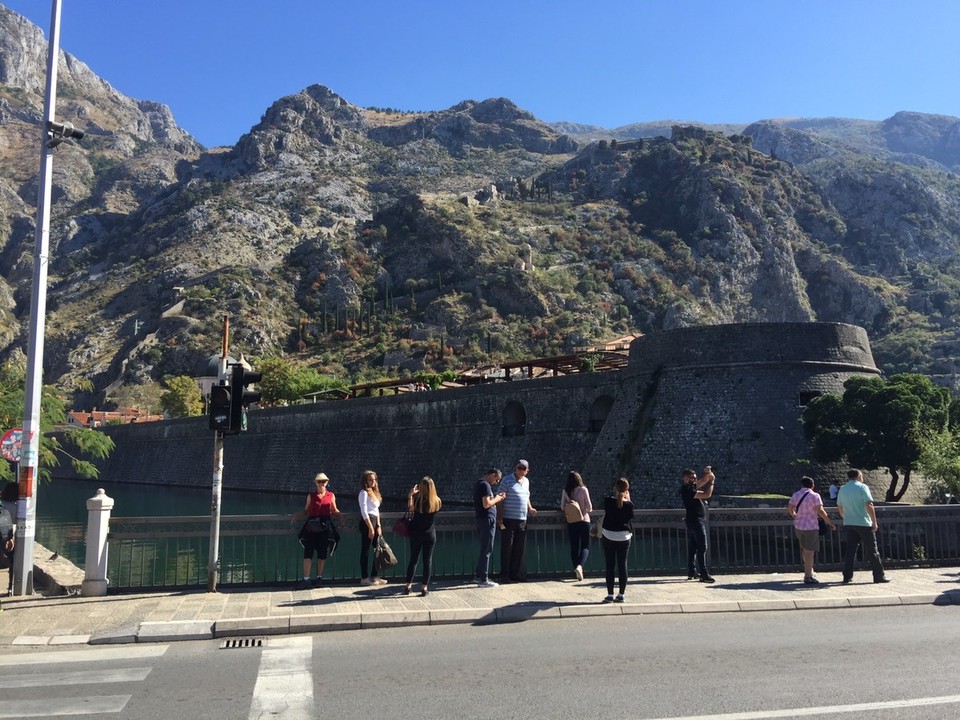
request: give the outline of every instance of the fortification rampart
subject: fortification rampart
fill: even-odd
[[[386,495],[401,497],[422,474],[435,477],[445,500],[468,502],[474,480],[489,465],[507,470],[521,456],[531,461],[534,505],[555,506],[568,469],[580,469],[598,497],[620,473],[633,480],[635,501],[644,506],[674,505],[680,468],[714,464],[723,493],[793,491],[799,474],[832,470],[797,464],[808,455],[799,420],[803,404],[820,392],[841,392],[844,380],[856,374],[877,373],[864,329],[838,324],[757,324],[687,328],[639,338],[631,346],[629,366],[622,370],[374,398],[365,398],[252,412],[249,432],[225,440],[224,487],[287,492],[308,492],[313,476],[321,469],[333,479],[332,489],[345,498],[344,509],[352,507],[361,470],[377,469]],[[110,459],[101,463],[105,487],[114,481],[210,486],[213,437],[204,417],[182,420],[107,428],[118,447]]]

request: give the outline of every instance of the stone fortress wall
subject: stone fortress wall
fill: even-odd
[[[385,496],[400,497],[424,474],[433,476],[445,501],[469,502],[474,481],[491,465],[508,472],[521,456],[530,462],[534,506],[555,507],[568,470],[579,469],[597,499],[621,473],[630,478],[638,507],[676,506],[680,469],[713,464],[720,494],[794,491],[801,475],[815,473],[820,480],[842,475],[842,469],[803,464],[808,452],[799,420],[804,402],[823,392],[842,392],[843,381],[857,374],[878,374],[864,329],[844,324],[790,323],[709,326],[674,330],[638,338],[631,344],[629,365],[620,370],[383,397],[363,398],[251,412],[248,433],[225,439],[224,488],[303,493],[310,491],[315,473],[325,471],[343,510],[354,510],[359,476],[365,468],[377,470]],[[210,487],[214,439],[205,417],[106,428],[118,446],[110,459],[100,462],[103,484],[132,482]]]

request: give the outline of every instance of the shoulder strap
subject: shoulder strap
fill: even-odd
[[[797,503],[796,510],[798,511],[803,502],[806,498],[812,491],[808,489],[808,492],[804,494],[800,501]]]

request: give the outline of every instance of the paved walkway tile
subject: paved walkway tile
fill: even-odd
[[[536,580],[487,589],[462,580],[433,582],[429,596],[419,597],[419,583],[414,583],[414,595],[405,595],[403,581],[393,580],[381,588],[350,584],[330,584],[307,590],[295,590],[289,587],[245,589],[222,587],[214,594],[203,589],[108,595],[102,598],[29,596],[4,598],[0,620],[0,644],[41,644],[112,643],[146,641],[161,637],[264,635],[418,624],[521,622],[537,619],[577,619],[615,615],[653,615],[674,613],[775,611],[785,609],[807,610],[924,604],[943,605],[960,604],[960,576],[956,568],[917,568],[888,571],[893,583],[873,585],[868,571],[860,574],[849,584],[842,584],[837,573],[820,574],[821,586],[803,586],[801,573],[718,576],[715,585],[691,582],[679,577],[643,577],[630,579],[626,604],[602,604],[606,588],[601,578]]]

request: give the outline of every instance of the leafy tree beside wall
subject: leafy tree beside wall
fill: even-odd
[[[319,373],[316,369],[298,364],[277,355],[262,359],[257,365],[257,370],[262,373],[262,379],[257,388],[261,394],[261,402],[265,405],[285,404],[298,402],[307,394],[324,390],[345,388],[343,384],[332,377]]]
[[[958,402],[947,389],[934,385],[928,377],[916,374],[901,374],[885,379],[878,377],[854,377],[845,382],[843,395],[824,395],[813,400],[803,413],[804,434],[813,444],[812,454],[815,460],[827,463],[839,462],[845,459],[853,466],[868,470],[886,469],[891,479],[885,497],[885,501],[899,501],[909,488],[912,471],[920,465],[921,458],[935,440],[951,436],[960,426],[950,421],[957,416]]]
[[[94,478],[99,477],[99,470],[92,462],[80,459],[69,452],[67,447],[96,459],[107,458],[114,448],[113,440],[99,431],[88,428],[70,428],[63,431],[59,438],[50,433],[61,428],[66,423],[66,407],[63,399],[55,388],[44,384],[41,390],[39,463],[38,474],[40,482],[50,481],[51,469],[59,466],[61,455],[69,458],[74,471],[81,477]],[[22,426],[24,413],[25,368],[19,363],[9,361],[0,367],[0,432]],[[14,480],[13,468],[7,461],[0,461],[0,480]]]
[[[164,380],[167,390],[160,396],[160,406],[169,417],[188,417],[201,415],[204,411],[204,401],[199,388],[195,381],[190,376],[177,376]]]

